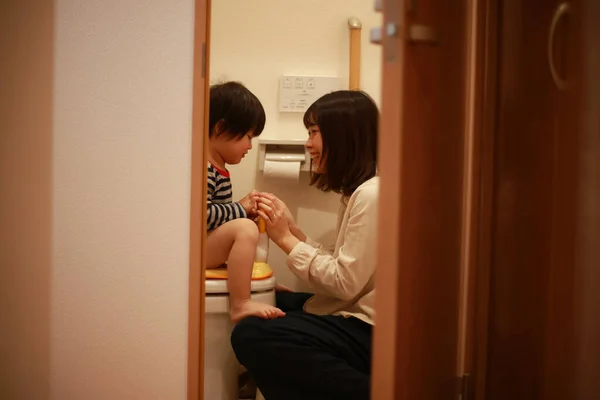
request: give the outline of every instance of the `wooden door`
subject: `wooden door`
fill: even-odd
[[[547,304],[549,294],[552,239],[553,185],[555,173],[555,152],[557,141],[558,116],[555,111],[556,91],[547,68],[548,62],[547,51],[548,29],[555,7],[555,0],[522,1],[518,0],[504,0],[499,2],[498,92],[494,148],[492,238],[489,334],[488,338],[486,399],[539,399],[543,392],[541,374],[543,369]]]
[[[526,1],[512,0],[488,0],[492,41],[487,43],[495,54],[496,65],[489,66],[488,75],[496,84],[496,99],[488,103],[487,119],[494,122],[483,135],[488,138],[485,154],[492,158],[490,173],[484,176],[483,200],[490,211],[491,221],[482,221],[482,240],[480,244],[478,301],[487,308],[477,322],[478,340],[477,398],[482,400],[509,399],[591,399],[599,396],[592,383],[597,375],[597,361],[588,355],[600,344],[597,325],[591,317],[590,310],[597,309],[598,295],[589,279],[597,276],[600,260],[598,233],[600,202],[594,202],[598,186],[598,165],[591,160],[590,148],[598,150],[598,87],[593,85],[594,54],[590,32],[596,29],[588,16],[599,7],[591,1],[574,0],[567,3],[551,0]],[[587,346],[580,345],[583,338],[587,339]]]
[[[461,245],[465,119],[466,53],[466,1],[425,0],[411,1],[390,0],[384,2],[383,75],[382,120],[380,132],[380,171],[381,175],[377,288],[372,385],[372,398],[377,400],[430,399],[457,398],[457,348]]]
[[[571,66],[578,66],[580,74],[575,84],[581,94],[580,108],[581,114],[578,120],[581,131],[579,139],[579,155],[578,186],[579,200],[577,222],[577,267],[576,290],[578,295],[575,302],[577,319],[575,328],[577,333],[576,360],[575,364],[576,378],[576,399],[581,400],[591,400],[600,398],[600,155],[600,2],[593,0],[580,1],[579,11],[581,28],[579,35],[574,36],[582,42],[579,48],[580,61],[575,58],[571,61]]]

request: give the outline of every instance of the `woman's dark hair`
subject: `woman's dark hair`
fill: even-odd
[[[231,81],[210,86],[209,121],[209,137],[216,135],[225,134],[233,139],[241,139],[251,130],[254,137],[259,136],[263,131],[266,119],[264,108],[256,96],[241,83]]]
[[[365,92],[342,90],[324,95],[311,105],[304,115],[304,124],[307,129],[315,125],[319,127],[321,134],[323,146],[321,160],[325,159],[325,173],[313,173],[310,183],[323,191],[333,191],[349,197],[361,184],[377,175],[378,129],[379,114],[376,104]]]

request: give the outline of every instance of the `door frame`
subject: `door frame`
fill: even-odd
[[[206,207],[207,167],[206,169],[208,142],[209,72],[211,0],[195,0],[193,59],[193,92],[192,117],[191,174],[190,225],[188,303],[188,343],[187,366],[187,400],[193,400],[202,399],[204,392],[204,361],[205,269],[206,235],[205,223],[207,211]]]
[[[461,305],[459,331],[457,376],[470,372],[475,372],[476,399],[483,399],[479,393],[485,378],[485,340],[487,333],[487,304],[489,285],[489,265],[491,198],[493,171],[493,129],[495,125],[496,23],[494,19],[498,0],[468,0],[467,27],[469,34],[476,34],[469,42],[467,53],[467,129],[465,144],[461,278]],[[206,231],[204,227],[207,177],[206,172],[209,86],[210,24],[211,0],[195,0],[193,76],[193,106],[192,131],[188,321],[187,400],[203,399],[204,371],[204,316]],[[397,252],[391,251],[400,242],[397,228],[390,231],[388,221],[398,219],[399,212],[400,188],[395,183],[400,172],[401,162],[393,150],[401,147],[400,131],[402,114],[402,101],[389,96],[383,90],[382,101],[384,108],[400,110],[395,116],[382,121],[380,133],[381,204],[386,210],[385,220],[380,215],[379,226],[379,259],[385,259],[387,265],[398,265],[399,259]],[[398,316],[398,284],[399,274],[397,268],[379,269],[377,279],[379,305],[384,298],[387,303],[386,318],[379,318],[374,341],[374,358],[372,383],[378,400],[392,400],[397,388],[398,360],[396,356]],[[404,40],[384,38],[383,67],[382,79],[399,79],[403,73],[402,60],[393,66],[385,62],[390,50],[403,55]],[[397,0],[385,2],[384,24],[391,22],[404,2]]]
[[[480,272],[478,259],[481,227],[486,220],[486,208],[482,206],[481,198],[483,185],[488,175],[488,169],[482,164],[486,157],[483,134],[485,122],[482,105],[486,103],[488,93],[486,86],[487,47],[486,42],[488,34],[487,8],[489,0],[469,0],[467,11],[467,37],[466,122],[464,156],[464,169],[461,259],[461,278],[459,320],[457,374],[459,381],[459,394],[464,398],[472,398],[472,383],[474,372],[475,349],[473,343],[475,334],[476,308],[475,298],[477,286],[476,282]]]
[[[466,370],[471,372],[467,396],[476,400],[485,400],[486,396],[489,327],[491,278],[492,256],[495,167],[495,146],[497,127],[497,116],[499,73],[499,32],[500,0],[476,0],[480,3],[477,8],[477,34],[474,42],[478,55],[475,62],[475,100],[473,104],[474,145],[473,194],[472,212],[474,217],[471,222],[471,257],[468,295],[471,299],[468,304],[467,338],[465,352]]]
[[[376,316],[376,326],[373,332],[371,392],[371,398],[382,400],[393,400],[398,390],[398,361],[397,354],[399,315],[398,305],[400,300],[398,288],[400,275],[398,269],[392,266],[399,266],[400,258],[397,249],[400,238],[399,228],[397,222],[400,218],[400,203],[401,193],[395,177],[401,176],[401,162],[398,155],[402,145],[400,135],[403,113],[402,98],[393,91],[399,89],[404,72],[403,58],[405,43],[401,38],[405,37],[406,25],[403,20],[397,21],[402,12],[403,2],[399,0],[390,0],[383,3],[383,26],[400,26],[401,33],[396,37],[384,35],[382,39],[382,79],[387,85],[382,85],[381,116],[379,127],[379,173],[380,177],[379,200],[379,209],[386,209],[385,214],[379,211],[378,222],[378,245],[377,254],[378,260],[385,260],[389,268],[378,268],[376,279],[377,296],[375,300]],[[381,228],[389,224],[387,231],[383,236]],[[385,308],[381,309],[377,306],[384,304]]]
[[[465,212],[471,214],[469,223],[464,227],[470,231],[462,236],[469,244],[463,248],[467,253],[463,265],[469,272],[465,282],[468,288],[466,292],[467,300],[463,303],[466,316],[464,336],[465,340],[463,373],[469,374],[465,388],[467,397],[477,400],[485,400],[485,387],[487,363],[487,347],[491,269],[493,200],[494,180],[494,148],[497,119],[498,49],[499,0],[471,0],[477,4],[472,10],[475,36],[471,43],[475,52],[472,62],[473,97],[471,103],[472,145],[470,151],[471,167],[464,170],[471,183],[470,193],[471,201]]]

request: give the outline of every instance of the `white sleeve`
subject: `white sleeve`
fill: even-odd
[[[358,196],[355,202],[347,208],[348,219],[344,230],[339,232],[343,239],[336,258],[328,254],[324,254],[323,250],[315,247],[308,241],[299,243],[293,248],[288,257],[288,265],[291,271],[300,279],[308,283],[318,292],[344,300],[350,300],[356,297],[366,285],[373,275],[376,268],[377,196]]]
[[[306,239],[305,243],[317,249],[326,254],[333,254],[334,250],[335,244],[331,244],[331,245],[327,247],[307,236]]]

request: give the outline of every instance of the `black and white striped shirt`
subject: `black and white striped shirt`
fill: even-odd
[[[207,229],[210,231],[229,221],[234,219],[247,217],[247,213],[243,207],[239,202],[232,202],[232,187],[229,172],[221,170],[209,163],[208,166],[208,181],[207,204]]]

